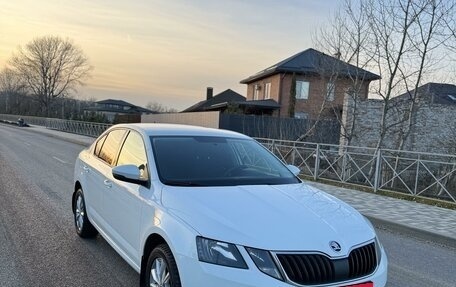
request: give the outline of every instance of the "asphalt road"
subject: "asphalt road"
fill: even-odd
[[[84,240],[78,237],[74,231],[71,208],[71,199],[74,161],[82,146],[27,130],[0,124],[0,286],[139,286],[139,275],[100,237],[90,240]],[[416,234],[411,235],[385,226],[377,226],[379,236],[387,251],[390,263],[388,287],[456,287],[456,249],[430,242]]]

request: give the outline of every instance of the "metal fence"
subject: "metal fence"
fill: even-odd
[[[110,124],[96,123],[91,122],[75,121],[55,119],[48,119],[46,123],[46,127],[49,128],[62,131],[78,134],[94,137],[98,137],[102,133],[111,126]]]
[[[380,190],[388,190],[408,194],[456,202],[456,155],[449,155],[382,149],[377,150],[373,148],[345,146],[267,139],[260,138],[256,139],[286,163],[293,164],[300,168],[303,175],[312,177],[316,180],[320,179],[327,179],[366,186],[371,188],[375,191]]]
[[[53,129],[66,132],[89,136],[94,137],[98,136],[111,126],[110,124],[96,123],[92,122],[78,121],[67,120],[52,118],[35,117],[31,116],[10,115],[0,114],[0,120],[12,122],[17,122],[20,117],[28,124],[43,126],[47,128]]]

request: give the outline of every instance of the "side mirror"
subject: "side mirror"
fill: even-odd
[[[296,176],[298,176],[300,173],[300,169],[297,167],[293,165],[287,165],[287,168]]]
[[[141,179],[141,176],[140,171],[138,167],[134,165],[129,164],[127,165],[122,165],[114,167],[112,170],[113,177],[118,180],[133,183],[142,185],[146,185],[148,182],[147,180]]]

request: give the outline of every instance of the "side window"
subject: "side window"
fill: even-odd
[[[120,145],[122,139],[125,133],[125,130],[113,130],[108,134],[99,154],[98,157],[103,160],[107,163],[111,165],[113,162],[115,158]]]
[[[296,99],[308,99],[309,97],[309,82],[303,81],[296,81]]]
[[[264,99],[270,99],[271,97],[271,83],[267,83],[265,84]]]
[[[107,135],[104,135],[103,137],[98,140],[95,146],[94,153],[97,157],[98,156],[101,149],[105,140],[106,140]]]
[[[143,139],[142,139],[141,135],[136,132],[131,131],[128,135],[124,143],[118,158],[117,165],[133,164],[139,168],[141,175],[141,179],[148,179],[149,177],[147,169],[147,158]]]

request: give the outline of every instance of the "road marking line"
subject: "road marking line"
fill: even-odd
[[[64,164],[68,163],[67,162],[58,158],[59,157],[52,156],[54,159]]]

